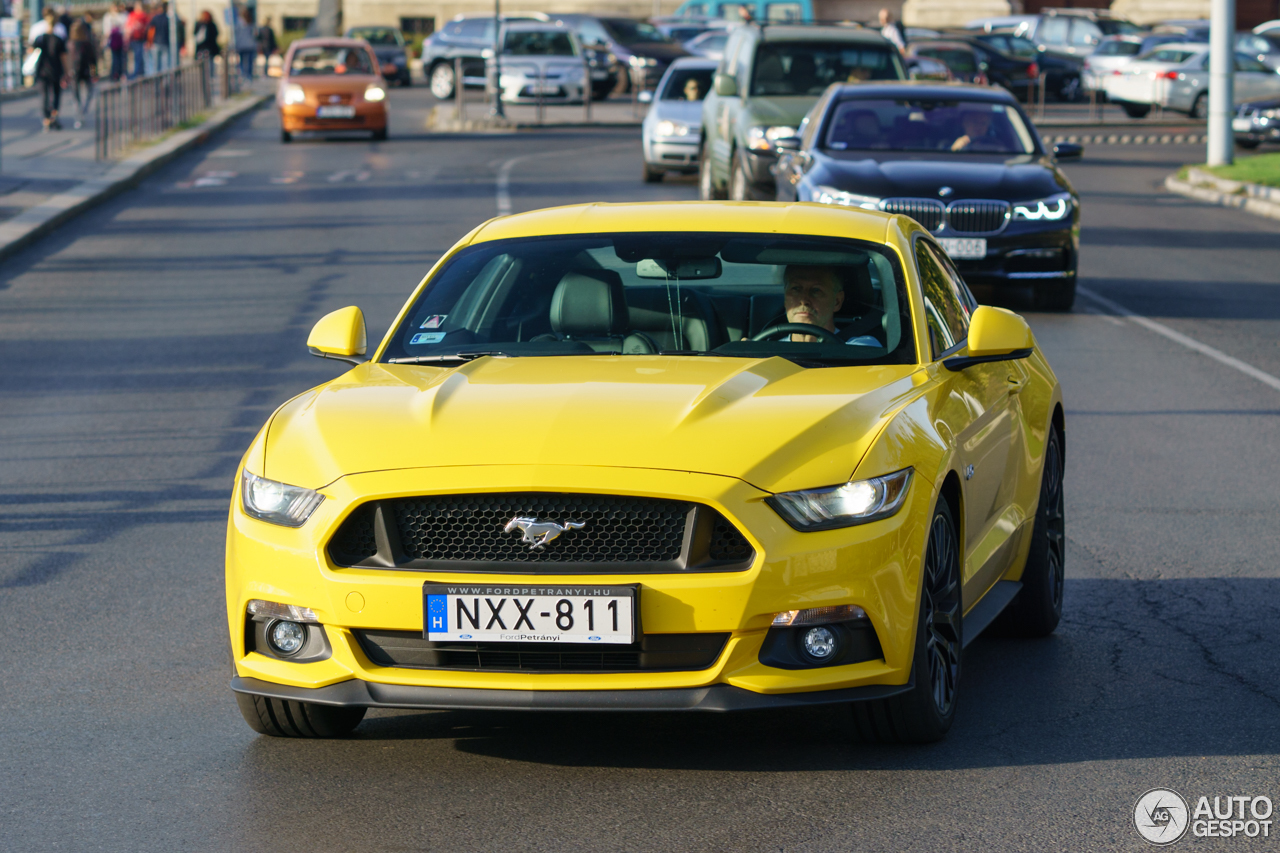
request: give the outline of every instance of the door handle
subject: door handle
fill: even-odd
[[[1024,378],[1015,376],[1008,376],[1008,387],[1010,395],[1015,395],[1021,392],[1026,387],[1026,381]]]

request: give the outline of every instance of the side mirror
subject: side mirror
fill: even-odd
[[[801,139],[798,137],[784,137],[774,141],[775,148],[779,151],[798,151],[801,147]]]
[[[654,92],[647,90],[637,93],[637,102],[646,104],[651,103],[654,99]]]
[[[714,89],[717,95],[724,97],[731,97],[736,96],[738,92],[735,78],[730,75],[720,73],[716,73],[714,77]]]
[[[330,358],[356,365],[363,363],[366,359],[356,357],[365,355],[367,349],[366,324],[360,307],[349,306],[326,315],[314,326],[307,340],[307,345],[311,354],[324,358]]]
[[[1055,157],[1060,160],[1073,160],[1081,158],[1083,154],[1083,146],[1079,144],[1063,142],[1054,144],[1052,149]]]
[[[1005,309],[989,306],[981,306],[973,313],[968,334],[968,355],[947,359],[943,364],[950,370],[959,371],[975,364],[1021,359],[1030,356],[1035,346],[1035,339],[1026,321],[1020,316]]]

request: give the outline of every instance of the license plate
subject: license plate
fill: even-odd
[[[1247,117],[1242,118],[1233,118],[1232,125],[1234,131],[1241,132],[1248,132],[1252,130],[1252,120]]]
[[[429,641],[606,644],[631,644],[635,642],[635,614],[636,588],[631,586],[568,585],[562,586],[515,586],[461,585],[425,583],[423,587],[424,603],[424,636]]]
[[[958,259],[980,259],[985,258],[987,251],[986,238],[941,238],[938,242],[951,258]]]
[[[532,92],[546,94],[553,94],[558,93],[560,86],[553,84],[534,84],[529,87]]]
[[[317,109],[317,117],[322,118],[354,118],[355,114],[355,108],[351,106],[338,105],[340,106],[319,106]]]

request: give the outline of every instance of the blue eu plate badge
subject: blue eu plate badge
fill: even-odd
[[[427,595],[427,604],[428,632],[448,632],[448,604],[446,595]]]

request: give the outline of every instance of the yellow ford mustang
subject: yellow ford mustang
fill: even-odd
[[[565,207],[494,219],[466,236],[429,272],[367,362],[363,316],[354,306],[323,317],[307,341],[314,353],[357,365],[342,376],[290,400],[274,413],[244,456],[231,507],[226,559],[226,599],[238,705],[251,728],[268,735],[336,736],[356,727],[368,708],[623,710],[725,710],[849,703],[853,731],[869,740],[918,742],[940,739],[953,721],[963,645],[998,618],[1005,633],[1043,636],[1059,622],[1063,581],[1063,413],[1058,382],[1020,316],[977,304],[934,238],[906,216],[802,204],[688,202]]]

